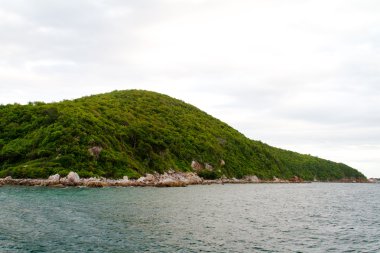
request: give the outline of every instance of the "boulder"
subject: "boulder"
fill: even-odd
[[[186,179],[189,185],[190,184],[198,184],[202,183],[203,180],[195,173],[185,173],[184,176]]]
[[[297,182],[295,183],[303,182],[303,180],[297,176],[295,176],[288,181],[293,182]]]
[[[145,181],[151,182],[156,180],[155,179],[154,175],[150,174],[146,174],[145,179]]]
[[[94,146],[88,149],[89,153],[97,159],[98,159],[100,154],[103,149],[102,147],[98,146]]]
[[[194,160],[193,160],[191,164],[191,166],[194,170],[198,171],[203,169],[203,165],[198,162]]]
[[[58,174],[53,175],[49,176],[48,181],[57,182],[59,182],[60,178],[60,175]]]
[[[123,176],[123,179],[121,180],[125,181],[129,181],[129,180],[128,176]]]
[[[11,176],[8,176],[4,178],[4,184],[9,184],[13,182],[13,180]]]
[[[67,180],[72,183],[76,183],[80,182],[80,178],[78,174],[74,172],[70,172],[67,176]]]
[[[244,179],[249,182],[253,182],[256,183],[260,182],[260,179],[255,175],[251,175],[253,176],[245,176]]]
[[[213,166],[207,163],[205,163],[205,169],[211,171],[214,169]]]

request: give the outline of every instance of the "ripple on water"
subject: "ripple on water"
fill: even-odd
[[[0,252],[198,252],[380,252],[380,185],[358,184],[312,184],[263,184],[194,186],[182,188],[107,188],[101,189],[71,188],[55,189],[36,187],[0,187]]]

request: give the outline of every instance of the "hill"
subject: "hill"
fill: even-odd
[[[336,180],[346,178],[365,178],[361,173],[347,165],[272,147],[259,141],[251,140],[226,124],[191,105],[165,95],[147,91],[129,90],[90,96],[74,100],[48,104],[36,102],[25,105],[14,104],[0,106],[0,177],[11,176],[15,178],[44,178],[56,173],[64,176],[70,171],[76,171],[82,177],[100,176],[112,178],[120,178],[125,175],[135,178],[146,173],[158,172],[162,173],[169,170],[184,171],[198,170],[198,174],[206,178],[216,178],[221,176],[241,178],[247,175],[255,175],[262,179],[270,179],[274,177],[288,179],[296,176],[306,180]]]

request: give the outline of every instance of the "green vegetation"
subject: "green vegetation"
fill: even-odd
[[[210,171],[204,170],[200,172],[204,177],[213,178],[223,176],[240,178],[246,175],[256,175],[264,180],[276,177],[286,179],[297,176],[307,180],[334,180],[344,178],[365,178],[360,172],[345,165],[272,147],[261,142],[251,140],[219,120],[186,103],[158,93],[136,90],[129,90],[85,97],[71,101],[47,104],[40,102],[30,103],[26,105],[0,105],[0,177],[11,176],[15,178],[44,178],[56,173],[64,175],[71,171],[77,171],[81,177],[99,176],[118,178],[127,175],[132,178],[154,171],[161,173],[170,169],[181,171],[192,171],[191,164],[193,160],[203,164],[207,163],[214,168]]]

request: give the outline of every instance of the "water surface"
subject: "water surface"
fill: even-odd
[[[39,187],[0,187],[0,252],[171,252],[380,252],[380,184],[349,184],[313,183],[311,184],[259,184],[192,186],[183,188],[68,188],[58,189]]]

